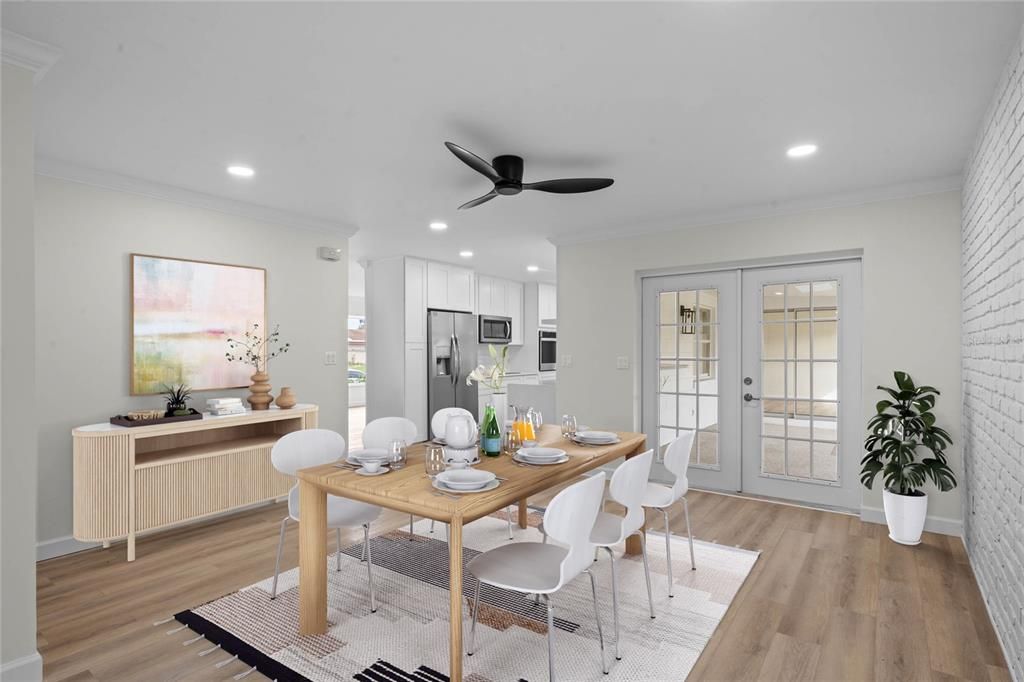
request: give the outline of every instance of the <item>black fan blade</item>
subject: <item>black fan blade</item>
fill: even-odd
[[[492,190],[491,192],[468,202],[458,207],[459,210],[471,208],[486,202],[499,195],[496,191]]]
[[[494,183],[501,179],[492,166],[482,159],[471,152],[451,142],[445,142],[446,147],[458,158],[471,168],[489,179]]]
[[[575,178],[573,179],[562,179],[543,181],[532,183],[524,183],[521,188],[554,193],[579,193],[595,191],[605,188],[613,184],[614,180],[605,178]]]

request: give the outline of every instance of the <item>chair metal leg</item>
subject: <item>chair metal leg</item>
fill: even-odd
[[[554,659],[554,607],[549,595],[543,595],[547,606],[547,621],[548,631],[547,635],[548,649],[549,675],[549,682],[555,682]]]
[[[475,649],[475,632],[477,621],[480,601],[481,581],[477,579],[471,625],[467,655],[472,656]]]
[[[341,559],[342,551],[342,544],[341,529],[337,527],[336,532],[336,571],[340,573],[342,565]]]
[[[283,548],[283,543],[287,522],[290,520],[287,516],[282,520],[279,535],[279,541],[276,558],[275,566],[275,570],[272,589],[271,599],[275,599],[281,560]]]
[[[696,570],[694,554],[693,539],[690,524],[690,519],[688,509],[688,501],[684,496],[682,500],[684,504],[684,510],[686,522],[687,532],[689,540],[689,544],[691,560],[691,570]]]
[[[430,528],[429,531],[432,535],[434,533],[436,521],[432,519],[430,524]]]
[[[512,528],[512,507],[511,505],[506,508],[507,521],[508,525],[508,534],[510,540],[514,539]]]
[[[370,544],[370,538],[369,534],[370,528],[369,524],[364,524],[364,545],[366,552],[366,562],[368,574],[368,578],[370,597],[371,613],[375,613],[377,609],[376,605],[375,596],[372,567],[372,552]]]
[[[674,597],[673,590],[672,564],[671,549],[671,534],[669,526],[669,519],[668,508],[661,509],[664,515],[665,527],[666,560],[667,562],[668,594],[669,598]]]
[[[409,541],[413,541],[413,531],[414,519],[412,514],[410,514],[409,519]]]
[[[650,574],[646,543],[646,533],[640,532],[636,534],[639,535],[641,539],[641,546],[645,575],[647,592],[649,601],[650,617],[654,620],[655,614]]]
[[[603,636],[603,632],[601,623],[597,598],[596,581],[592,572],[588,569],[586,572],[590,578],[595,615],[599,638],[602,672],[607,675],[609,671],[605,658],[605,650]]]
[[[613,603],[613,616],[615,637],[614,646],[614,655],[616,660],[621,660],[619,648],[620,631],[618,606],[617,601],[617,578],[615,557],[611,547],[604,547],[610,557],[611,567],[612,599]]]
[[[365,563],[366,559],[366,544],[365,541],[361,551],[361,557],[360,561]]]

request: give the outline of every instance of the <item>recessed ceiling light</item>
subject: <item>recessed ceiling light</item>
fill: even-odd
[[[240,165],[232,165],[227,168],[227,172],[232,175],[237,177],[250,178],[255,175],[254,169],[248,166]]]
[[[535,272],[539,271],[539,266],[535,265],[528,265],[526,269],[530,272]]]
[[[469,250],[463,250],[459,252],[459,256],[463,258],[470,258],[474,256],[473,251]]]
[[[816,144],[800,144],[789,148],[786,153],[789,158],[799,158],[812,155],[816,152],[818,148]]]
[[[442,231],[447,229],[448,227],[447,223],[439,221],[434,221],[429,224],[430,229],[437,231]]]

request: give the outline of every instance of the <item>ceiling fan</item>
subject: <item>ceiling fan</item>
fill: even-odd
[[[459,206],[459,209],[468,209],[489,201],[499,195],[511,196],[519,193],[523,190],[537,190],[552,193],[567,194],[589,192],[605,188],[613,184],[614,180],[606,178],[578,178],[549,180],[531,183],[522,182],[524,162],[522,157],[511,155],[503,155],[495,157],[490,164],[467,150],[451,142],[445,142],[446,147],[458,158],[471,168],[483,175],[494,183],[493,191]]]

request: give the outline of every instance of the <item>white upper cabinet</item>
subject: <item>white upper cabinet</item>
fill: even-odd
[[[427,262],[427,308],[474,312],[474,301],[473,270],[443,263]]]
[[[479,314],[509,317],[512,321],[512,337],[510,343],[514,345],[522,345],[524,337],[523,327],[524,323],[523,301],[524,297],[524,283],[500,279],[478,274],[477,301]]]
[[[543,327],[550,327],[555,326],[557,318],[557,290],[555,285],[543,283],[538,284],[538,324]]]

